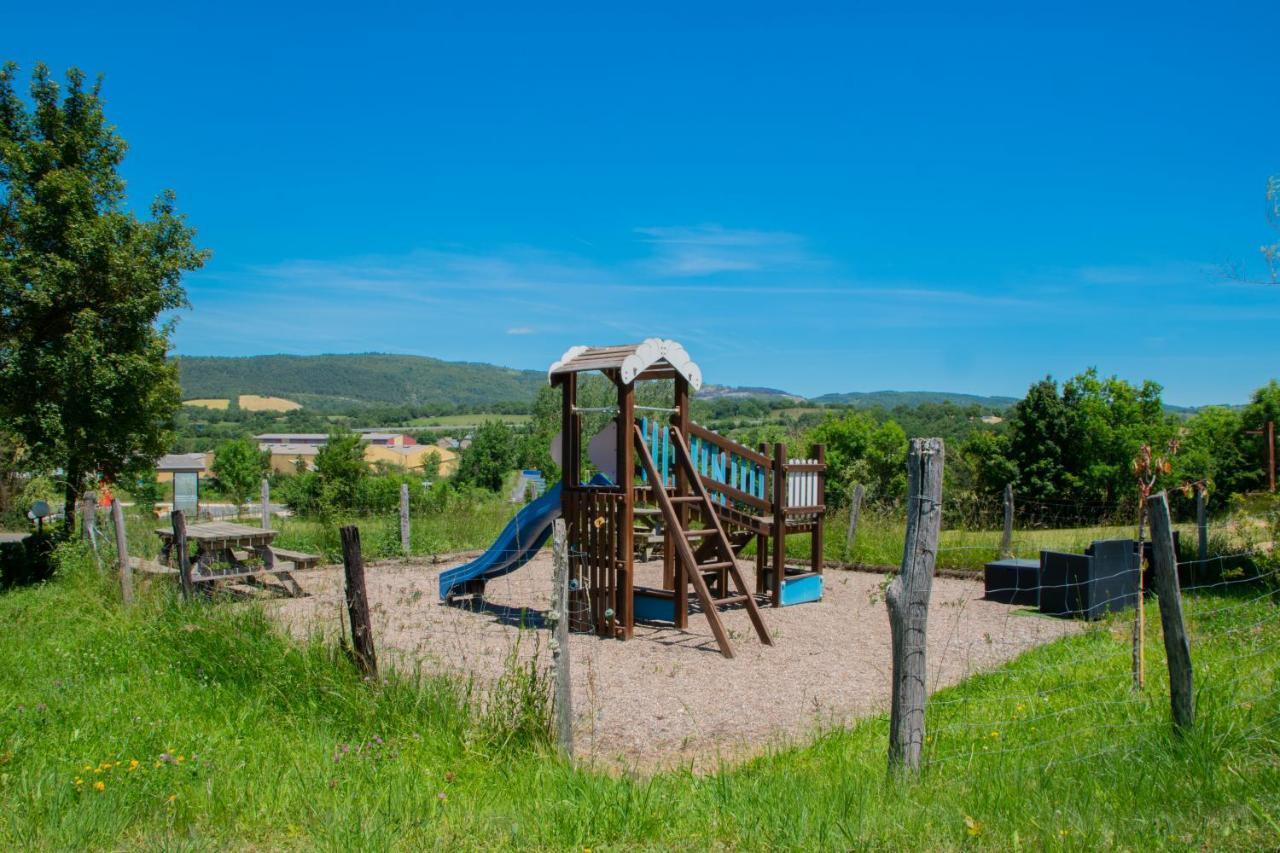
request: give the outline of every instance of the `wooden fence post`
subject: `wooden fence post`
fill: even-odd
[[[552,545],[553,561],[553,587],[550,617],[552,634],[551,647],[554,678],[554,708],[558,746],[567,757],[573,757],[573,719],[571,685],[568,608],[569,568],[565,523],[562,518],[554,521]]]
[[[261,512],[261,529],[270,529],[271,525],[270,500],[270,484],[268,478],[262,478],[260,490]]]
[[[944,444],[940,438],[911,439],[909,448],[907,522],[902,569],[887,588],[886,598],[892,634],[892,693],[889,762],[890,769],[918,770],[925,736],[926,667],[927,620],[942,514],[942,495]]]
[[[119,566],[122,600],[126,606],[131,605],[133,601],[133,584],[132,569],[128,553],[125,522],[123,510],[120,500],[116,498],[112,503],[112,514],[114,525],[117,555]]]
[[[861,507],[865,491],[862,483],[858,483],[853,486],[851,497],[849,522],[846,535],[846,554],[851,556],[855,542]]]
[[[93,545],[95,544],[93,540],[93,528],[96,521],[96,494],[93,492],[87,492],[82,499],[82,506],[81,523],[83,539]]]
[[[1003,499],[1003,530],[1000,548],[1000,558],[1005,559],[1012,557],[1012,542],[1014,511],[1014,498],[1012,484],[1006,484]]]
[[[1196,485],[1196,514],[1198,545],[1197,557],[1203,571],[1203,564],[1208,558],[1208,535],[1207,512],[1207,501],[1204,484]]]
[[[172,549],[177,570],[179,574],[180,586],[184,600],[190,600],[193,596],[193,587],[186,532],[185,516],[183,510],[172,510],[171,519],[174,534]]]
[[[1175,729],[1182,730],[1194,725],[1193,671],[1188,639],[1183,618],[1180,587],[1177,569],[1177,555],[1174,547],[1171,522],[1166,494],[1161,492],[1147,498],[1147,505],[1151,526],[1154,584],[1160,607],[1163,636],[1170,678],[1170,696]]]
[[[377,664],[368,605],[365,575],[361,551],[359,529],[354,524],[340,528],[344,567],[346,600],[351,625],[352,645],[355,662],[365,677],[377,677]]]
[[[410,513],[410,502],[409,487],[407,483],[402,483],[400,487],[400,504],[399,508],[400,540],[402,553],[406,556],[410,554],[411,540]]]

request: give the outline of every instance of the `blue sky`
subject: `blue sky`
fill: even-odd
[[[1171,403],[1237,402],[1276,374],[1280,290],[1224,282],[1222,266],[1240,262],[1259,276],[1258,246],[1272,237],[1264,220],[1264,179],[1280,170],[1280,109],[1275,46],[1280,4],[911,4],[733,4],[481,4],[62,4],[55,15],[35,3],[6,11],[0,57],[105,73],[109,113],[131,146],[125,172],[135,204],[170,186],[215,258],[188,282],[191,305],[175,335],[180,354],[384,351],[542,368],[575,343],[618,343],[656,335],[682,340],[712,383],[774,386],[801,393],[899,388],[1019,395],[1046,372],[1064,378],[1086,367],[1161,382]]]

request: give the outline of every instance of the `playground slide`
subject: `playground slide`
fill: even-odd
[[[439,578],[439,594],[442,601],[469,581],[499,577],[520,568],[531,559],[549,538],[554,520],[561,515],[561,484],[557,482],[539,497],[521,509],[506,526],[489,548],[474,561],[444,572]]]

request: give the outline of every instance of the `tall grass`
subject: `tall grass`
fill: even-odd
[[[463,683],[391,674],[380,684],[365,683],[345,658],[317,642],[294,644],[274,629],[256,607],[228,602],[183,605],[165,587],[144,591],[135,608],[124,611],[83,552],[70,550],[55,582],[0,595],[0,645],[0,844],[13,849],[121,848],[452,849],[803,849],[984,847],[1054,849],[1206,847],[1264,849],[1280,846],[1280,712],[1276,684],[1280,661],[1280,615],[1274,602],[1248,584],[1187,596],[1199,715],[1195,729],[1181,738],[1171,734],[1161,645],[1148,645],[1148,689],[1131,693],[1125,616],[1031,652],[998,670],[937,693],[930,703],[926,769],[917,781],[886,778],[887,720],[881,715],[707,776],[678,771],[640,777],[571,767],[547,746],[544,726],[527,726],[530,705],[494,703],[486,717]],[[1151,606],[1150,636],[1160,636],[1158,610]],[[533,683],[517,672],[516,700]],[[832,654],[856,654],[833,639]]]

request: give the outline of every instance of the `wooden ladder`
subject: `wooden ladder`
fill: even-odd
[[[734,651],[719,615],[718,607],[743,605],[762,643],[774,645],[753,595],[749,592],[736,561],[733,546],[718,517],[709,494],[697,472],[682,432],[674,425],[669,427],[678,468],[691,487],[692,494],[672,496],[656,485],[664,482],[649,451],[639,424],[635,424],[636,447],[651,482],[655,484],[653,493],[662,511],[670,537],[674,540],[679,564],[685,568],[683,582],[677,577],[677,584],[687,582],[692,584],[723,656],[733,659]],[[676,503],[686,503],[700,508],[704,520],[710,527],[693,529],[681,524],[681,514],[676,511]],[[713,598],[707,584],[707,576],[730,580],[737,591],[732,593],[720,583],[721,598]],[[699,563],[692,545],[693,540],[701,540],[698,553],[711,557],[712,562]]]

